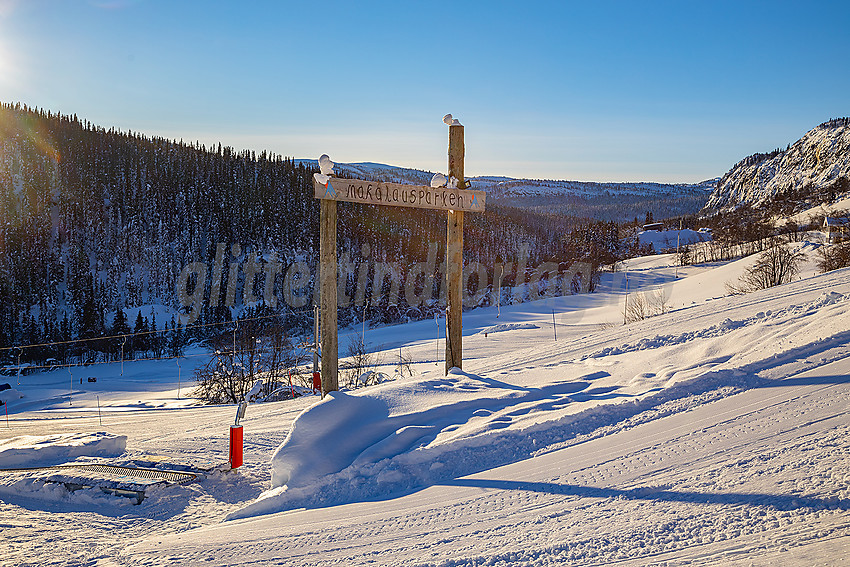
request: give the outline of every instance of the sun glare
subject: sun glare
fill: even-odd
[[[17,0],[0,0],[0,17],[2,17],[10,15],[14,9],[17,3]]]
[[[8,76],[11,70],[7,51],[4,46],[0,43],[0,80],[7,82],[9,77]]]
[[[18,0],[0,0],[0,85],[14,85],[17,81],[17,68],[12,57],[12,52],[4,40],[5,33],[3,29],[7,24],[7,20],[12,14],[18,4]]]
[[[4,43],[0,40],[0,85],[11,86],[16,86],[19,78],[19,74],[10,51]]]

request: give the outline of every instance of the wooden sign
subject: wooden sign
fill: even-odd
[[[338,268],[336,244],[337,230],[337,201],[443,210],[447,211],[446,281],[447,299],[446,326],[446,374],[453,368],[462,368],[462,276],[463,222],[464,212],[483,212],[485,205],[485,191],[477,190],[407,185],[394,183],[383,183],[314,175],[314,197],[320,200],[320,271],[319,275],[322,396],[338,389],[338,324],[337,315],[338,283]],[[458,179],[463,186],[464,174],[464,127],[454,120],[449,127],[449,176]]]
[[[354,202],[367,204],[384,205],[454,211],[482,212],[485,208],[486,193],[480,190],[449,188],[443,187],[439,188],[393,183],[382,183],[353,179],[329,178],[326,184],[322,184],[314,176],[314,197],[320,199]]]

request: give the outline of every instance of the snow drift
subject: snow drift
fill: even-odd
[[[20,436],[0,441],[0,469],[25,468],[62,464],[80,457],[114,457],[124,453],[128,436],[111,434],[104,432],[90,433],[84,433],[37,436]]]

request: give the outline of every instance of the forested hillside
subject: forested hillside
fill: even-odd
[[[99,127],[77,118],[5,103],[0,108],[0,302],[0,347],[91,338],[128,331],[135,321],[124,322],[117,310],[150,305],[165,306],[173,318],[156,322],[156,330],[174,324],[174,314],[188,311],[175,292],[182,270],[192,262],[209,266],[203,292],[204,301],[194,334],[215,332],[212,324],[273,307],[289,327],[309,328],[318,237],[318,204],[312,195],[313,167],[282,156],[178,142]],[[444,253],[445,215],[434,211],[371,207],[341,202],[339,209],[338,245],[342,262],[350,268],[348,287],[353,295],[362,266],[367,287],[365,316],[387,322],[430,315],[428,308],[439,309],[440,265]],[[516,266],[530,270],[542,261],[569,263],[580,258],[598,264],[622,253],[617,224],[491,206],[486,213],[466,215],[465,261],[486,265],[488,282],[477,282],[479,290],[493,286],[496,264],[502,264],[504,287],[525,279]],[[427,261],[430,243],[438,243],[433,289],[423,305],[409,306],[402,292],[394,303],[371,290],[376,263],[388,263],[403,281],[411,264]],[[271,257],[280,263],[281,271],[272,274],[271,289],[278,301],[264,302],[262,278],[249,278],[251,290],[243,289],[249,265],[267,263]],[[23,358],[68,357],[81,351],[64,348],[26,349]],[[340,310],[342,325],[359,319],[364,312],[362,300]],[[303,306],[296,308],[281,300],[286,288],[299,287]],[[293,275],[287,269],[299,262],[309,267]],[[153,329],[146,313],[135,322]],[[6,348],[0,356],[7,358],[17,353]],[[216,259],[225,264],[216,272]],[[392,285],[381,280],[376,287]]]

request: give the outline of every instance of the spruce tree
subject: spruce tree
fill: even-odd
[[[131,347],[132,357],[136,356],[137,351],[142,351],[146,350],[145,344],[146,346],[147,337],[145,334],[147,331],[147,325],[145,319],[142,317],[141,310],[138,311],[133,330],[134,335],[132,338]]]
[[[111,353],[116,354],[122,350],[122,343],[123,345],[124,357],[128,351],[127,336],[130,332],[127,322],[126,315],[122,307],[118,307],[109,334],[113,337],[111,340]]]

